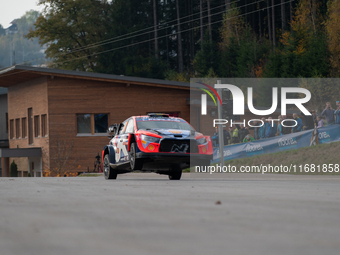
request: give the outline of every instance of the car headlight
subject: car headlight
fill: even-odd
[[[205,137],[204,137],[202,138],[201,138],[197,140],[197,144],[199,144],[199,145],[207,143],[207,141]]]
[[[144,135],[142,135],[141,138],[143,141],[151,142],[155,143],[159,143],[160,142],[160,138],[150,136]]]

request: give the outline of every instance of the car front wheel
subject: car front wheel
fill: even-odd
[[[181,169],[180,165],[173,165],[170,170],[169,175],[168,174],[170,180],[180,180],[181,178],[182,173],[182,169]]]
[[[115,170],[111,168],[109,158],[109,154],[106,154],[104,158],[103,167],[104,165],[104,175],[105,179],[115,179],[117,178],[117,174]]]
[[[130,166],[131,170],[141,170],[143,166],[143,162],[139,159],[136,158],[136,143],[131,143],[129,154]]]

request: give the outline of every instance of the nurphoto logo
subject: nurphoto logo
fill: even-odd
[[[232,114],[233,116],[245,114],[245,99],[243,91],[237,86],[230,84],[215,84],[213,87],[205,83],[199,82],[199,84],[205,86],[206,88],[199,87],[202,91],[206,92],[206,94],[201,94],[201,115],[207,115],[207,93],[211,97],[215,105],[217,104],[213,94],[217,97],[218,103],[222,105],[223,99],[216,90],[217,89],[230,91],[233,99],[232,102]],[[309,116],[312,114],[302,105],[309,102],[311,98],[311,94],[308,89],[295,87],[281,87],[281,115],[287,115],[287,105],[294,105],[305,115]],[[272,104],[270,108],[264,110],[256,109],[253,104],[253,87],[247,87],[247,105],[250,112],[258,116],[262,116],[269,115],[275,112],[278,106],[278,87],[272,87]],[[246,121],[244,118],[242,122],[236,122],[231,119],[213,119],[213,128],[217,125],[224,125],[230,122],[230,127],[234,124],[241,124],[246,126]],[[287,127],[295,127],[298,122],[294,119],[285,119],[281,121],[282,126]],[[252,119],[247,122],[249,127],[255,127],[252,123],[256,121],[260,122],[261,124],[255,126],[258,127],[264,125],[264,121],[260,119]],[[288,98],[287,94],[291,93],[303,94],[304,98]],[[273,127],[275,121],[280,121],[279,119],[266,119]],[[211,94],[208,89],[212,90]]]

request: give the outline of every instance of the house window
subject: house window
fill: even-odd
[[[84,133],[91,134],[91,114],[77,114],[77,133]]]
[[[96,133],[107,133],[108,125],[108,114],[77,114],[77,133],[80,134],[92,134],[92,135]]]
[[[28,144],[33,144],[33,110],[32,108],[28,108],[28,115],[27,113],[28,119]]]
[[[40,124],[39,117],[41,116],[37,115],[35,116],[34,117],[34,135],[35,137],[39,137],[40,135]]]
[[[94,115],[95,133],[106,133],[108,128],[108,115],[106,114],[96,114]]]
[[[14,121],[12,118],[10,121],[10,128],[9,126],[10,132],[10,139],[14,139]]]
[[[16,139],[20,138],[20,119],[19,118],[15,120],[15,124],[16,134]]]
[[[8,113],[6,113],[6,133],[8,133]]]
[[[42,133],[41,132],[42,137],[46,137],[47,135],[47,115],[45,114],[43,115],[41,115],[41,131]]]
[[[21,121],[21,125],[22,131],[21,129],[22,133],[22,138],[27,138],[27,120],[26,118],[22,118]]]

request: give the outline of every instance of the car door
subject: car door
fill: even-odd
[[[120,127],[114,141],[116,149],[116,156],[115,154],[116,163],[118,163],[119,164],[124,162],[125,161],[125,157],[127,153],[125,150],[123,143],[124,137],[124,132],[126,128],[128,121],[129,120],[127,120],[120,124]]]
[[[128,161],[129,159],[128,147],[129,137],[132,132],[133,134],[134,128],[134,123],[133,118],[129,118],[131,119],[128,119],[126,124],[117,138],[117,154],[119,154],[119,163],[123,163]]]

